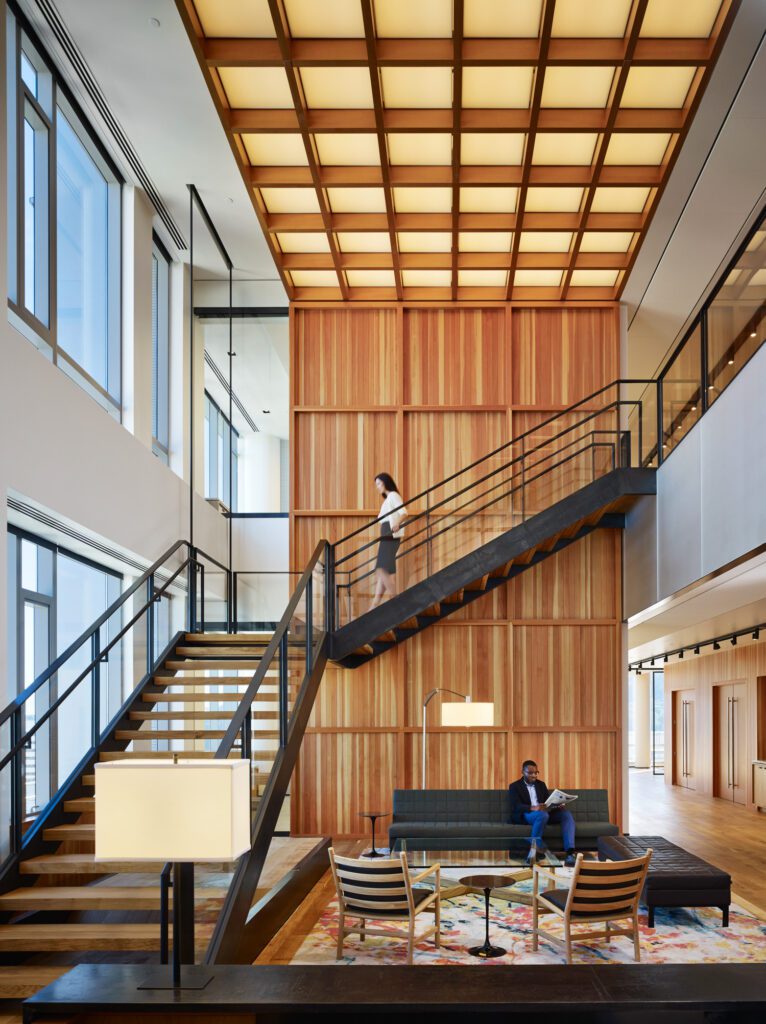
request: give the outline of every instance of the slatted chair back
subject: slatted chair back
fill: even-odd
[[[565,910],[570,916],[587,918],[632,916],[636,913],[638,901],[643,887],[652,853],[650,848],[642,857],[616,862],[587,861],[578,856]]]
[[[405,853],[391,859],[363,860],[339,856],[332,849],[329,851],[333,875],[340,903],[347,914],[371,917],[409,917],[414,909],[410,878]]]

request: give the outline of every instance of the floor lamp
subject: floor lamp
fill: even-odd
[[[444,703],[441,708],[441,725],[446,726],[473,727],[492,726],[494,722],[494,704],[490,702],[472,702],[470,695],[463,694],[448,688],[436,687],[427,694],[423,703],[422,722],[422,775],[421,788],[426,789],[426,772],[427,708],[432,699],[439,693],[450,693],[461,698],[462,703],[456,702]]]
[[[214,973],[202,967],[181,967],[182,952],[194,960],[194,863],[233,862],[250,848],[250,760],[180,760],[176,762],[137,759],[102,763],[95,766],[96,786],[95,860],[147,862],[155,864],[174,863],[172,972],[150,968],[140,989],[204,989]]]

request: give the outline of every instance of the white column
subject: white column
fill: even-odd
[[[634,711],[635,746],[635,768],[649,768],[651,763],[651,673],[643,673],[635,676],[634,697],[635,702]]]
[[[152,209],[144,194],[134,186],[124,185],[122,207],[123,217],[122,231],[123,281],[122,332],[122,404],[123,408],[122,423],[142,444],[151,449],[152,440]]]

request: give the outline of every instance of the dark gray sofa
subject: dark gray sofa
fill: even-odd
[[[510,797],[507,789],[499,790],[394,790],[393,815],[389,830],[389,844],[392,851],[401,850],[401,841],[406,840],[408,850],[500,850],[517,845],[530,835],[529,825],[510,824]],[[576,822],[576,846],[582,850],[596,850],[599,836],[617,835],[620,829],[609,821],[608,796],[606,789],[566,789],[579,798],[568,806]],[[561,832],[558,826],[548,825],[543,837],[554,849],[560,848]]]

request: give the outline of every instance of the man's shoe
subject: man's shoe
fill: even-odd
[[[526,860],[527,864],[531,866],[537,862],[539,854],[536,845],[532,843],[529,850]]]
[[[564,862],[564,866],[569,867],[574,867],[576,862],[576,855],[574,850],[568,850]]]

